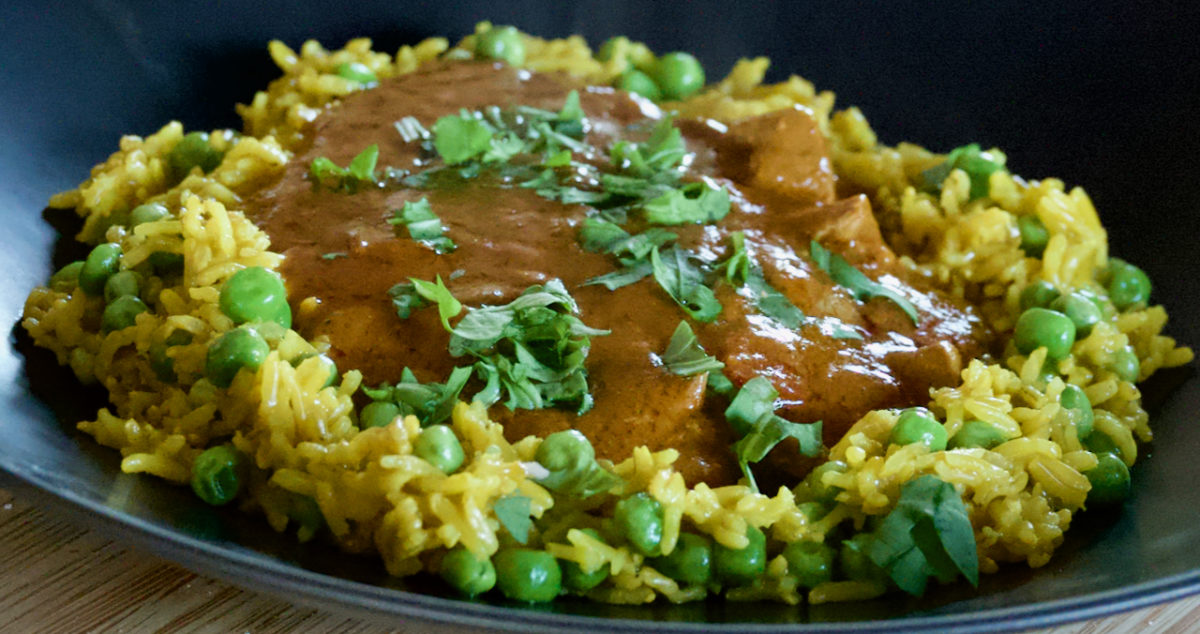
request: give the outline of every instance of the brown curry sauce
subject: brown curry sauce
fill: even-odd
[[[572,87],[570,80],[478,61],[433,64],[350,96],[316,120],[281,178],[249,199],[248,210],[285,258],[282,268],[295,314],[295,328],[307,338],[327,336],[338,368],[362,370],[366,385],[397,381],[406,365],[423,381],[444,381],[452,368],[470,362],[448,356],[448,339],[433,309],[416,310],[408,320],[398,317],[387,290],[410,277],[430,280],[439,274],[464,306],[507,303],[531,285],[559,277],[580,305],[580,318],[591,327],[612,330],[610,335],[593,337],[586,367],[595,406],[583,415],[559,409],[509,411],[499,403],[490,410],[511,440],[575,427],[591,440],[599,457],[621,460],[637,446],[681,451],[677,467],[690,483],[730,484],[741,475],[730,447],[736,439],[723,416],[724,401],[705,397],[705,377],[678,377],[654,362],[685,315],[651,277],[614,291],[581,283],[617,268],[610,255],[587,252],[578,244],[577,229],[589,210],[585,205],[559,203],[495,179],[481,178],[470,186],[427,189],[368,189],[352,195],[315,189],[307,174],[313,157],[324,156],[343,166],[370,144],[379,144],[379,165],[410,169],[425,167],[416,143],[405,143],[392,124],[411,115],[427,127],[462,108],[525,105],[557,110]],[[865,196],[839,198],[826,142],[809,113],[797,107],[725,126],[709,121],[678,121],[693,158],[689,175],[710,177],[731,191],[733,211],[716,225],[670,227],[681,246],[717,257],[725,255],[729,233],[742,230],[768,280],[808,316],[832,316],[860,328],[865,340],[834,339],[809,326],[790,331],[755,313],[735,288],[721,282],[715,290],[725,310],[713,323],[691,323],[706,351],[725,363],[725,373],[737,386],[760,374],[769,378],[781,395],[781,416],[799,422],[824,421],[824,444],[833,445],[853,422],[872,409],[924,404],[930,388],[954,382],[966,360],[984,353],[990,336],[970,306],[938,293],[928,282],[903,268],[883,241]],[[876,280],[887,275],[921,313],[917,327],[888,300],[857,301],[807,259],[809,239],[816,238]],[[651,104],[608,88],[581,88],[581,103],[591,125],[588,141],[601,148],[661,114]],[[426,198],[459,248],[441,256],[385,222],[404,202]],[[788,441],[771,453],[768,467],[797,477],[812,467]]]

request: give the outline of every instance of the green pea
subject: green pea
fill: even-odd
[[[1103,432],[1094,429],[1093,432],[1083,439],[1083,443],[1086,449],[1094,454],[1099,458],[1104,455],[1113,455],[1119,458],[1122,456],[1122,452],[1110,436]]]
[[[242,327],[224,333],[211,344],[207,353],[205,373],[209,380],[218,387],[228,388],[240,369],[257,370],[271,350],[264,338],[252,328]]]
[[[1118,310],[1142,308],[1148,303],[1151,292],[1151,283],[1149,277],[1138,267],[1117,258],[1110,258],[1107,275],[1108,276],[1107,289],[1109,297]]]
[[[640,492],[616,502],[613,519],[618,532],[638,551],[647,556],[652,556],[658,554],[663,531],[663,511],[660,503],[646,493]]]
[[[174,361],[166,352],[171,347],[191,343],[193,336],[189,331],[175,330],[165,340],[152,343],[148,352],[151,368],[155,373],[159,380],[165,383],[173,383],[178,379],[173,365]]]
[[[364,406],[360,414],[360,428],[364,429],[376,427],[384,427],[390,424],[395,418],[401,414],[401,410],[396,404],[386,401],[375,401]]]
[[[1047,358],[1057,361],[1069,355],[1075,340],[1076,331],[1075,324],[1065,315],[1048,309],[1035,307],[1027,310],[1017,319],[1013,341],[1020,352],[1027,355],[1041,347],[1047,347]]]
[[[873,536],[868,533],[861,533],[848,540],[843,541],[839,553],[839,566],[842,576],[849,580],[879,583],[884,583],[888,577],[887,572],[875,563],[868,555],[868,550]]]
[[[106,301],[110,303],[120,297],[127,296],[137,296],[140,288],[141,276],[132,270],[125,270],[113,274],[106,280],[103,293]]]
[[[290,520],[296,523],[298,527],[297,536],[301,543],[306,542],[314,536],[325,524],[325,519],[318,503],[312,498],[305,495],[288,492],[289,503],[285,513]]]
[[[148,310],[146,305],[139,297],[126,295],[115,299],[106,306],[101,316],[102,331],[106,333],[117,331],[133,326],[136,322],[136,316]]]
[[[965,422],[956,434],[949,441],[948,448],[952,449],[967,448],[979,448],[990,449],[1007,441],[1007,438],[1001,430],[994,425],[983,421],[973,420]]]
[[[642,72],[635,69],[630,69],[621,75],[616,82],[615,87],[628,92],[637,94],[645,98],[655,102],[661,100],[662,94],[658,86],[650,76]]]
[[[189,174],[194,168],[199,167],[206,175],[218,166],[224,155],[210,145],[209,134],[202,132],[192,132],[185,135],[172,149],[167,156],[167,163],[174,178],[180,180]]]
[[[1040,219],[1036,216],[1031,215],[1018,217],[1017,224],[1021,242],[1020,247],[1028,257],[1041,257],[1049,239],[1048,231]]]
[[[535,460],[543,466],[552,471],[572,468],[578,465],[590,463],[594,458],[594,450],[587,438],[581,432],[572,429],[553,433],[546,437],[539,446],[535,455]]]
[[[799,541],[790,543],[783,551],[783,555],[788,563],[788,574],[796,578],[801,587],[812,588],[818,585],[832,580],[835,552],[833,548],[821,542]]]
[[[1087,336],[1091,331],[1094,325],[1100,321],[1102,317],[1101,309],[1089,298],[1079,293],[1072,293],[1060,297],[1053,301],[1049,307],[1050,309],[1065,315],[1072,321],[1076,328],[1077,336],[1081,338]]]
[[[823,479],[824,475],[831,472],[840,473],[846,472],[849,468],[845,461],[831,460],[817,466],[806,476],[806,481],[815,501],[825,504],[833,504],[836,500],[836,496],[843,490],[839,487],[824,484]]]
[[[222,312],[237,324],[252,322],[275,322],[288,329],[291,325],[291,311],[287,301],[286,287],[279,275],[268,269],[256,266],[243,269],[234,274],[222,285],[219,297],[219,306]]]
[[[661,91],[663,100],[680,100],[688,97],[700,90],[705,85],[705,75],[702,65],[694,56],[684,52],[674,52],[666,54],[659,58],[653,69],[653,79]]]
[[[365,85],[377,83],[378,80],[375,74],[366,66],[359,62],[347,62],[339,65],[336,69],[336,74],[341,77]]]
[[[744,586],[750,584],[765,572],[766,562],[766,538],[762,531],[756,527],[748,524],[746,534],[750,543],[743,549],[732,549],[717,543],[713,544],[712,564],[713,574],[722,584],[732,587]]]
[[[687,585],[704,585],[708,583],[712,574],[713,543],[708,537],[692,533],[681,533],[674,549],[669,555],[656,558],[651,561],[651,566],[668,577]]]
[[[917,443],[923,444],[932,452],[944,450],[947,446],[947,433],[944,426],[939,422],[924,408],[910,408],[901,413],[896,424],[891,431],[890,442],[897,445],[907,445]]]
[[[525,46],[519,31],[514,26],[493,26],[492,28],[476,36],[475,55],[479,58],[501,60],[512,66],[521,66],[525,60]]]
[[[496,584],[496,569],[488,558],[479,558],[466,548],[458,547],[445,554],[439,567],[439,573],[442,578],[457,591],[466,597],[473,597],[488,591]]]
[[[1039,280],[1029,284],[1022,290],[1020,297],[1020,306],[1023,311],[1033,307],[1038,307],[1047,308],[1053,302],[1061,296],[1060,292],[1050,283],[1043,280]]]
[[[1075,423],[1078,438],[1082,440],[1092,434],[1094,427],[1094,414],[1091,403],[1084,391],[1077,386],[1068,384],[1061,393],[1060,400],[1061,406],[1070,411]]]
[[[79,272],[78,279],[79,285],[87,295],[98,296],[103,295],[104,285],[108,278],[119,270],[121,253],[120,245],[113,243],[106,243],[95,246],[85,260]]]
[[[797,509],[805,518],[808,523],[816,522],[826,516],[831,509],[828,504],[817,501],[809,501],[797,504]],[[828,487],[834,489],[841,491],[839,487]],[[834,494],[836,497],[836,490]]]
[[[530,602],[545,602],[553,600],[561,591],[562,575],[561,570],[555,558],[545,551],[517,548],[500,550],[493,559],[496,571],[497,585],[504,596],[512,600]]]
[[[1130,474],[1128,468],[1120,458],[1112,454],[1098,455],[1098,465],[1085,473],[1092,487],[1087,494],[1087,504],[1101,506],[1117,505],[1124,501],[1129,495],[1131,487]]]
[[[414,445],[414,455],[428,462],[446,474],[450,474],[456,471],[463,464],[465,457],[461,444],[451,428],[445,425],[433,425],[424,429]]]
[[[560,560],[560,566],[563,578],[563,586],[569,590],[580,593],[590,591],[607,579],[610,573],[610,566],[606,564],[601,565],[591,572],[585,572],[579,564],[570,560]],[[582,531],[598,541],[604,541],[595,529],[582,529]]]
[[[1122,380],[1130,382],[1136,382],[1140,374],[1140,361],[1135,351],[1130,346],[1126,346],[1114,353],[1109,364],[1109,369]]]
[[[191,487],[199,498],[210,505],[219,506],[227,504],[237,496],[242,480],[241,472],[245,470],[246,456],[230,445],[221,445],[207,449],[197,456],[192,467]]]
[[[134,208],[130,213],[129,223],[131,228],[145,223],[154,222],[169,217],[170,213],[166,206],[160,203],[145,203]]]
[[[147,259],[156,273],[160,276],[182,272],[184,265],[184,256],[178,253],[159,251],[150,254]]]
[[[72,262],[64,266],[52,275],[46,285],[53,290],[61,292],[70,292],[78,286],[80,274],[85,264],[83,260]]]
[[[628,42],[628,38],[621,36],[617,36],[608,39],[599,47],[595,55],[595,59],[605,62],[610,61],[615,54],[622,41]]]

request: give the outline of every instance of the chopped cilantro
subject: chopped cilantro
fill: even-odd
[[[512,494],[496,500],[492,503],[492,507],[498,521],[518,543],[525,545],[528,541],[529,533],[532,528],[531,512],[531,498],[518,494]]]
[[[445,286],[439,275],[435,282],[431,282],[410,278],[417,294],[422,298],[437,305],[440,318],[444,328],[448,331],[452,330],[449,324],[449,319],[459,314],[462,310],[462,305]]]
[[[630,259],[622,261],[624,267],[616,271],[587,280],[583,285],[602,285],[611,291],[639,281],[651,275],[653,271],[653,267],[651,261]]]
[[[653,224],[672,225],[695,223],[711,223],[721,220],[729,213],[731,204],[728,191],[706,180],[702,183],[689,183],[677,189],[671,189],[644,204],[643,213],[647,221]]]
[[[461,391],[472,374],[470,366],[454,368],[445,383],[420,383],[410,369],[406,367],[402,372],[401,381],[391,386],[385,384],[375,388],[361,387],[362,391],[375,401],[384,401],[393,403],[398,406],[402,415],[416,415],[423,426],[433,425],[448,419]]]
[[[970,178],[970,200],[987,197],[990,191],[989,183],[991,174],[1003,168],[1006,161],[1005,155],[997,151],[982,151],[978,144],[973,143],[953,149],[947,156],[945,161],[921,173],[921,185],[924,192],[939,193],[944,181],[954,169],[962,169]]]
[[[432,129],[434,147],[445,162],[450,165],[457,165],[481,156],[491,148],[495,131],[490,125],[464,109],[460,114],[443,116],[436,121]]]
[[[973,528],[962,499],[954,486],[928,474],[905,483],[901,488],[899,502],[874,531],[866,552],[870,559],[886,571],[899,588],[917,597],[923,594],[929,577],[933,576],[944,582],[952,580],[960,573],[974,586],[978,585],[978,559]]]
[[[810,254],[813,261],[839,285],[847,289],[860,302],[876,297],[880,297],[892,301],[911,319],[914,325],[919,323],[919,317],[914,305],[897,290],[873,280],[851,265],[841,256],[831,252],[819,244],[815,239],[810,242]]]
[[[329,252],[321,255],[320,257],[325,260],[332,260],[340,258],[344,258],[348,257],[348,254],[344,252]]]
[[[654,248],[663,246],[677,239],[677,234],[658,228],[653,228],[639,234],[631,235],[615,223],[596,217],[589,217],[584,220],[579,233],[581,244],[585,250],[635,258],[641,260],[645,259]]]
[[[406,281],[397,284],[391,287],[388,292],[397,311],[398,316],[403,319],[407,319],[411,316],[411,312],[428,304],[428,302],[417,292],[415,284],[411,281]]]
[[[444,228],[439,217],[434,214],[427,199],[423,198],[417,202],[406,201],[401,208],[393,211],[393,217],[388,219],[387,223],[397,226],[403,224],[407,229],[411,238],[431,248],[439,254],[450,252],[456,250],[457,246],[451,239],[443,235]]]
[[[659,284],[690,316],[698,321],[707,322],[713,321],[722,312],[722,307],[711,288],[704,283],[704,271],[693,262],[694,256],[685,250],[676,246],[661,254],[656,246],[650,253],[653,276]]]
[[[788,438],[794,438],[798,441],[800,453],[806,456],[816,456],[822,448],[822,421],[806,424],[794,423],[774,414],[775,403],[778,393],[767,378],[759,376],[747,382],[736,394],[725,413],[727,420],[741,438],[732,447],[741,468],[752,489],[757,492],[758,487],[749,465],[760,461],[780,442]]]
[[[505,305],[471,308],[453,328],[447,320],[461,311],[461,305],[446,288],[439,277],[435,283],[413,279],[415,290],[423,298],[438,304],[444,328],[451,333],[449,351],[453,357],[468,355],[476,359],[473,368],[486,385],[473,398],[489,406],[503,399],[509,409],[537,409],[554,405],[572,405],[579,414],[590,408],[593,401],[588,389],[584,364],[589,349],[591,336],[606,335],[609,331],[590,328],[577,317],[578,307],[559,279],[529,287],[517,298]]]
[[[724,367],[724,363],[707,354],[697,339],[692,329],[686,321],[681,321],[674,332],[665,351],[660,358],[667,370],[675,374],[683,376],[690,376],[706,372],[712,373],[721,371]]]
[[[344,193],[355,193],[365,184],[375,185],[379,183],[376,177],[375,170],[379,152],[378,145],[372,144],[352,159],[348,167],[342,168],[326,157],[315,157],[310,164],[309,176],[315,187],[324,187],[333,191],[338,191]]]

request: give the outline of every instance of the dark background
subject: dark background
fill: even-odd
[[[364,34],[385,52],[434,34],[458,39],[484,18],[549,37],[581,32],[595,45],[618,33],[646,42],[658,52],[689,49],[703,62],[715,81],[741,56],[767,55],[774,60],[771,81],[795,72],[838,94],[839,106],[859,105],[884,142],[914,141],[941,152],[970,141],[1003,149],[1014,172],[1031,179],[1055,176],[1088,189],[1109,229],[1114,252],[1142,265],[1156,282],[1154,298],[1174,315],[1171,335],[1200,345],[1200,265],[1193,245],[1200,226],[1200,122],[1200,4],[1180,2],[611,2],[330,2],[9,2],[0,4],[0,212],[5,229],[0,235],[0,318],[15,325],[28,290],[46,279],[57,234],[40,213],[49,195],[83,181],[89,168],[113,152],[122,133],[150,134],[172,118],[190,128],[241,127],[232,107],[278,75],[264,48],[273,36],[295,47],[311,36],[331,49]],[[546,626],[593,627],[560,621],[543,611],[504,617],[484,606],[400,596],[307,573],[316,571],[384,586],[404,587],[382,575],[377,566],[298,548],[254,519],[214,512],[185,491],[148,478],[120,479],[114,454],[71,432],[76,415],[60,410],[79,399],[67,373],[57,371],[49,354],[16,349],[10,336],[0,352],[0,469],[85,509],[84,520],[210,574],[298,599],[394,614],[455,618],[478,624],[513,618]],[[1145,387],[1159,438],[1134,471],[1135,497],[1120,516],[1083,517],[1052,564],[1032,574],[1019,565],[986,580],[978,596],[956,585],[938,599],[801,609],[708,605],[633,611],[567,604],[555,610],[666,621],[844,621],[916,613],[936,620],[875,623],[889,631],[932,624],[1018,627],[1092,615],[1200,590],[1200,532],[1194,456],[1200,445],[1200,381],[1187,369]],[[109,495],[117,481],[134,488],[122,507]]]

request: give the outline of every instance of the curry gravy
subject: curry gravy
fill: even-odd
[[[387,290],[410,277],[431,280],[439,274],[465,306],[507,303],[531,285],[559,277],[578,302],[583,323],[612,333],[593,337],[586,365],[595,407],[582,415],[559,409],[509,411],[500,403],[490,411],[510,439],[574,428],[588,436],[600,457],[621,460],[638,445],[681,451],[677,466],[690,483],[730,484],[741,475],[729,446],[736,440],[723,416],[723,399],[705,399],[705,377],[679,377],[664,370],[656,360],[685,314],[651,277],[614,291],[583,282],[618,268],[611,256],[583,251],[576,234],[589,209],[585,205],[559,203],[486,173],[458,186],[416,190],[385,188],[350,194],[315,189],[307,177],[311,159],[322,155],[343,166],[370,144],[379,144],[379,165],[416,170],[426,166],[416,143],[404,143],[392,123],[408,115],[430,128],[438,117],[466,108],[527,105],[558,111],[572,86],[564,79],[481,62],[435,63],[350,96],[317,118],[283,176],[248,200],[248,210],[285,258],[282,268],[295,314],[295,328],[307,338],[328,336],[331,355],[341,369],[359,368],[367,385],[397,381],[406,365],[423,381],[444,381],[452,368],[472,361],[448,356],[448,339],[433,308],[416,310],[407,321],[398,317]],[[984,352],[987,334],[971,308],[941,295],[902,268],[884,243],[865,197],[835,198],[835,180],[824,139],[808,112],[797,107],[727,126],[705,121],[678,122],[694,158],[688,178],[707,175],[730,190],[734,208],[718,225],[670,227],[684,247],[714,259],[725,257],[729,233],[742,230],[769,282],[809,316],[833,316],[859,329],[864,341],[833,339],[812,325],[789,331],[755,311],[743,291],[721,282],[715,290],[725,310],[712,324],[691,324],[706,351],[726,363],[725,372],[737,386],[760,374],[769,378],[781,394],[781,415],[798,422],[824,421],[824,443],[833,444],[855,420],[871,409],[924,404],[930,387],[953,383],[967,360]],[[649,103],[606,88],[581,88],[581,101],[590,123],[588,142],[604,150],[615,138],[642,133],[661,113]],[[816,238],[868,274],[898,286],[921,314],[917,327],[892,303],[881,298],[861,303],[835,284],[807,258],[809,239]],[[394,209],[426,197],[458,249],[442,256],[386,223]],[[788,441],[772,452],[771,467],[798,475],[809,467]]]

